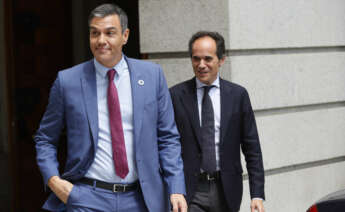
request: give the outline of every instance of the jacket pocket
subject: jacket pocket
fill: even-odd
[[[65,204],[69,205],[72,204],[78,200],[79,193],[79,189],[78,189],[77,185],[73,185],[72,190],[71,190],[67,199],[67,203]]]

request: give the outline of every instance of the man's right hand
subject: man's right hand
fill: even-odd
[[[66,204],[70,193],[73,187],[73,184],[68,181],[64,180],[57,176],[53,176],[48,180],[48,184],[47,184],[49,187],[55,194],[60,200]]]

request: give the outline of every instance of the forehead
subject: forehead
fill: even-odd
[[[90,22],[90,26],[88,26],[92,29],[103,29],[112,28],[121,29],[120,19],[118,15],[114,14],[115,15],[110,15],[103,17],[96,17],[92,18]]]
[[[202,54],[200,53],[207,54],[216,54],[216,44],[215,40],[208,36],[204,36],[206,37],[197,38],[199,39],[195,40],[192,46],[192,54]]]

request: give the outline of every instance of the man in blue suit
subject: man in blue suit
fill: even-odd
[[[44,179],[44,183],[53,191],[42,208],[52,211],[58,211],[62,210],[83,212],[100,211],[123,211],[140,212],[144,211],[161,212],[169,210],[169,198],[173,211],[187,211],[187,206],[184,198],[185,190],[183,164],[180,156],[181,150],[178,133],[174,120],[173,110],[169,92],[161,68],[154,64],[129,58],[123,55],[122,50],[128,39],[127,17],[123,10],[114,4],[104,4],[94,9],[89,16],[90,38],[90,46],[94,59],[60,72],[52,87],[47,108],[35,137],[38,164]],[[64,127],[67,131],[67,152],[65,169],[61,176],[58,170],[57,152],[60,134]]]

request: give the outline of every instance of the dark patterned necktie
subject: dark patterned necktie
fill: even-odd
[[[202,161],[201,168],[208,173],[212,173],[216,171],[216,167],[215,144],[215,127],[214,112],[211,99],[209,95],[209,91],[213,86],[204,86],[204,93],[202,101],[202,111],[201,115],[202,123],[201,129],[202,137],[202,143],[201,147],[202,149]]]
[[[120,177],[124,179],[127,175],[129,171],[124,140],[124,135],[123,131],[119,100],[117,91],[116,87],[114,83],[114,77],[116,73],[115,69],[110,69],[107,73],[109,81],[108,90],[108,94],[107,98],[108,102],[109,117],[111,136],[112,144],[113,160],[115,168],[116,174]]]

